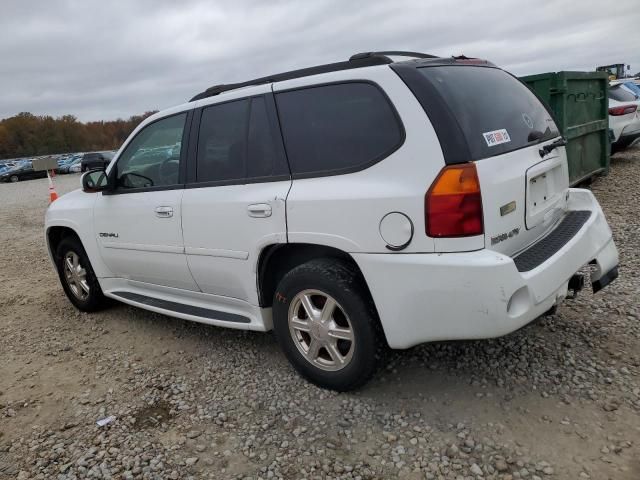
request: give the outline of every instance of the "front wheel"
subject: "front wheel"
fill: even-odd
[[[385,349],[383,337],[375,308],[359,272],[351,266],[336,259],[321,259],[310,261],[295,268],[286,274],[278,286],[273,303],[274,332],[279,343],[288,359],[300,374],[320,387],[341,391],[352,390],[366,383],[374,373]]]
[[[101,310],[107,305],[107,300],[104,296],[88,257],[80,241],[74,237],[66,237],[60,243],[57,249],[56,258],[58,273],[64,290],[69,300],[81,311],[90,312]]]
[[[13,175],[10,177],[10,181],[13,183],[15,183],[19,181],[19,177],[17,175]]]

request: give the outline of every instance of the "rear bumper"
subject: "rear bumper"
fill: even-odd
[[[374,299],[388,343],[393,348],[406,348],[425,342],[444,340],[489,338],[501,336],[516,330],[537,318],[565,297],[569,279],[586,264],[592,262],[595,266],[592,280],[596,291],[614,278],[612,272],[618,264],[618,253],[612,239],[611,231],[600,207],[592,193],[588,190],[570,189],[569,210],[589,210],[592,214],[576,234],[554,254],[532,270],[519,272],[512,258],[487,249],[472,252],[431,254],[353,254],[363,273]]]
[[[640,138],[640,130],[633,132],[629,133],[623,132],[613,144],[615,146],[627,146],[634,142],[636,139]]]

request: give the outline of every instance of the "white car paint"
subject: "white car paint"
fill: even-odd
[[[257,285],[258,258],[263,248],[269,244],[308,243],[336,248],[350,255],[360,267],[377,308],[388,343],[392,348],[405,348],[427,341],[466,338],[486,338],[509,333],[543,313],[565,297],[568,279],[589,261],[596,261],[594,281],[617,265],[617,254],[608,225],[594,197],[588,191],[569,189],[565,150],[561,146],[543,159],[538,152],[542,144],[476,162],[481,187],[484,217],[484,234],[461,238],[431,238],[425,235],[424,195],[445,164],[442,150],[431,122],[410,90],[387,65],[333,72],[266,85],[239,89],[158,112],[139,125],[110,163],[111,170],[135,135],[156,119],[203,106],[260,93],[335,81],[365,79],[377,83],[387,94],[402,119],[407,136],[402,146],[382,161],[357,173],[269,183],[178,189],[117,195],[74,192],[53,203],[46,213],[45,230],[61,225],[73,229],[82,240],[105,295],[166,315],[227,327],[265,331],[272,328],[271,309],[259,307]],[[519,273],[512,257],[545,236],[569,210],[589,210],[593,216],[561,250],[530,272]],[[413,242],[400,253],[390,252],[380,234],[380,222],[389,212],[400,211],[412,220],[415,230]],[[119,296],[119,291],[247,317],[248,323],[237,323],[164,309]],[[269,205],[272,214],[254,218],[248,208],[253,205]],[[492,237],[518,229],[518,233],[493,246]],[[172,209],[172,218],[159,218],[154,213],[159,206]],[[539,204],[533,205],[533,180],[540,181]],[[516,205],[514,212],[502,216],[499,208],[514,200]]]
[[[613,133],[613,143],[624,141],[624,137],[631,138],[640,135],[640,99],[636,94],[624,85],[618,86],[624,81],[613,81],[609,83],[611,88],[623,90],[630,99],[619,100],[611,97],[612,90],[610,90],[609,103],[609,109],[630,106],[636,106],[635,111],[621,115],[609,115],[609,127]]]
[[[526,273],[518,272],[511,257],[490,249],[462,253],[394,255],[354,254],[366,278],[382,321],[387,340],[392,348],[407,348],[424,342],[457,339],[477,339],[501,336],[522,327],[545,312],[566,297],[568,279],[586,263],[595,259],[597,272],[606,272],[618,264],[618,254],[605,218],[593,194],[587,190],[570,189],[568,208],[572,210],[589,210],[594,214],[577,235],[559,251],[538,267]]]
[[[634,135],[640,133],[640,100],[625,102],[621,102],[613,99],[609,99],[609,108],[621,107],[628,105],[636,105],[636,111],[622,115],[609,115],[609,127],[613,132],[614,142],[619,141],[622,137]]]
[[[151,192],[116,195],[98,195],[93,209],[94,227],[103,261],[114,275],[120,278],[195,291],[199,290],[189,270],[185,255],[181,222],[181,207],[184,190],[179,189]],[[167,218],[159,217],[156,211],[160,206],[172,210],[172,216]]]

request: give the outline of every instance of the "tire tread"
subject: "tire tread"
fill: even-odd
[[[324,258],[311,260],[295,267],[284,276],[276,290],[277,297],[281,285],[296,281],[295,279],[308,275],[330,281],[345,294],[359,299],[364,305],[367,315],[364,316],[374,339],[374,352],[373,361],[366,365],[356,378],[342,384],[331,384],[328,388],[339,391],[347,391],[359,388],[370,380],[382,362],[388,349],[375,306],[366,286],[364,278],[356,267],[339,259],[331,258]],[[275,326],[276,320],[274,311],[274,333],[278,342],[286,352],[286,348],[283,344],[290,339],[281,337],[282,333]],[[293,361],[292,362],[295,368],[307,379],[323,387],[328,386],[318,382],[316,378],[310,376]],[[274,306],[278,304],[278,300],[274,297]],[[284,322],[289,322],[285,317]],[[288,325],[285,331],[288,332]]]

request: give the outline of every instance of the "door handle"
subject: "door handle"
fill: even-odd
[[[263,203],[257,204],[252,204],[247,207],[249,217],[259,218],[270,217],[272,214],[272,208],[269,204]]]
[[[169,206],[160,206],[155,208],[155,213],[157,217],[162,218],[169,218],[173,217],[173,208]]]

